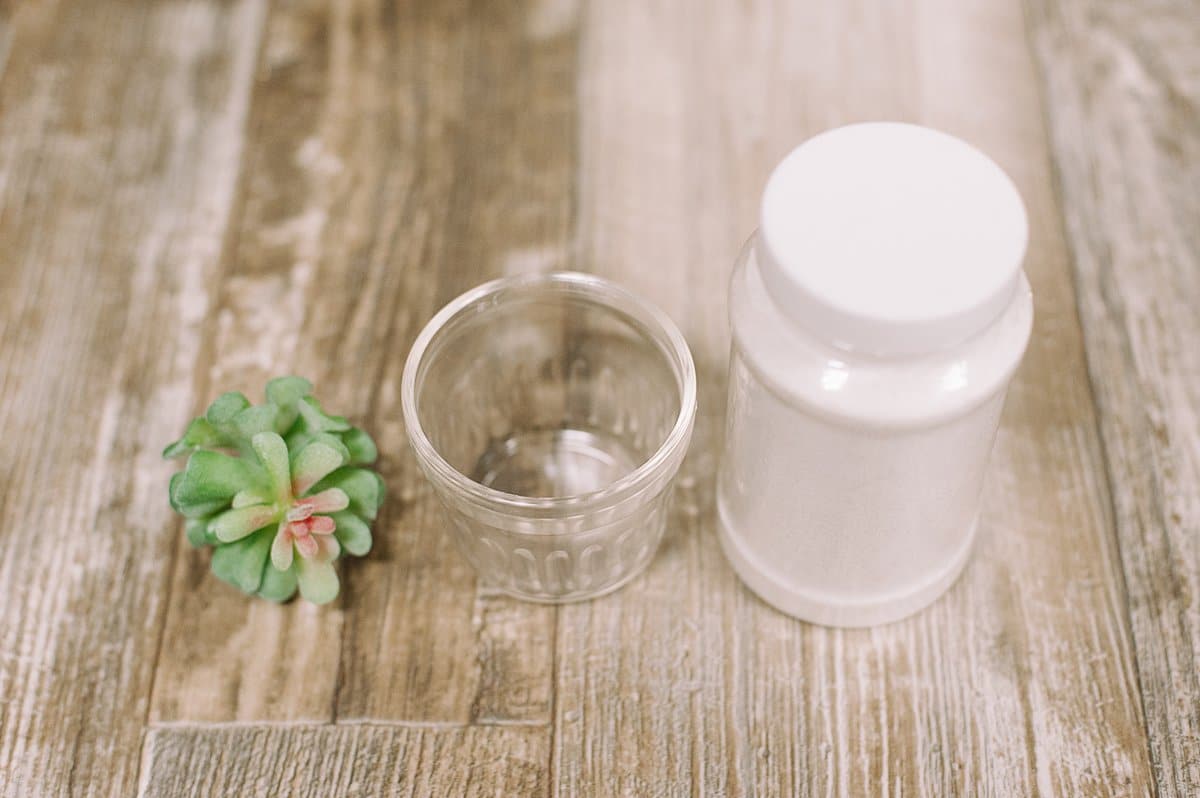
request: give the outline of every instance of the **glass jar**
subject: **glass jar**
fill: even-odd
[[[594,598],[624,585],[649,563],[664,533],[674,480],[691,437],[696,408],[696,379],[692,358],[680,331],[663,312],[621,287],[590,274],[560,272],[501,278],[468,291],[440,310],[420,333],[407,359],[401,386],[404,420],[418,462],[447,510],[450,535],[485,583],[522,599],[547,603]]]

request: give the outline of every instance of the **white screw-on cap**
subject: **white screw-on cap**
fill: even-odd
[[[986,327],[1008,306],[1017,287],[1028,236],[1026,213],[1014,184],[993,160],[961,140],[931,129],[900,123],[865,123],[834,129],[812,138],[790,153],[772,173],[763,196],[758,261],[764,283],[779,307],[796,322],[829,341],[851,349],[883,355],[919,354],[956,345]]]

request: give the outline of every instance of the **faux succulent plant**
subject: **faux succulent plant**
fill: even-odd
[[[283,602],[299,591],[304,598],[319,605],[334,599],[340,589],[333,563],[343,552],[360,556],[368,552],[372,544],[370,527],[385,496],[382,478],[365,466],[374,462],[378,450],[369,435],[342,417],[327,414],[313,395],[310,381],[292,376],[272,380],[266,386],[266,403],[254,406],[242,393],[226,393],[216,399],[202,416],[193,420],[182,438],[164,449],[166,459],[189,455],[185,469],[172,477],[169,490],[171,506],[186,518],[187,537],[194,546],[214,546],[211,564],[214,575],[248,593]]]

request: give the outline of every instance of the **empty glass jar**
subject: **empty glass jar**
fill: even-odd
[[[620,287],[592,275],[563,272],[498,279],[466,292],[441,309],[419,335],[407,360],[402,381],[402,407],[409,436],[419,464],[447,508],[455,542],[485,582],[522,599],[555,602],[590,598],[618,588],[644,568],[657,548],[665,528],[672,484],[689,442],[695,414],[696,388],[693,362],[682,335],[665,314]]]

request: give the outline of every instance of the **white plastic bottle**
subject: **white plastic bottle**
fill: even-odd
[[[804,142],[775,169],[764,192],[759,230],[747,245],[731,281],[730,307],[733,334],[726,444],[719,477],[718,498],[722,546],[741,577],[764,600],[801,619],[827,625],[866,626],[900,619],[931,602],[953,583],[969,557],[975,534],[981,488],[1008,383],[1024,352],[1032,326],[1032,298],[1021,265],[1027,242],[1027,221],[1019,193],[1001,169],[981,152],[946,134],[913,125],[874,122],[835,129]]]

